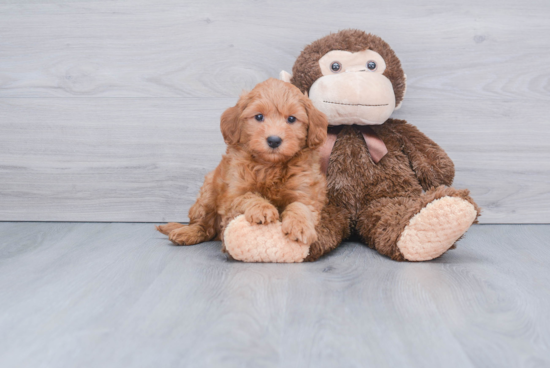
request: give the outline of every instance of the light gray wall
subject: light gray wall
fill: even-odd
[[[240,91],[284,70],[290,71],[297,55],[306,44],[333,31],[354,27],[378,34],[390,43],[401,59],[408,77],[408,91],[402,108],[393,115],[413,123],[446,149],[457,166],[456,188],[468,188],[484,210],[482,223],[550,223],[550,128],[549,124],[550,86],[550,5],[549,1],[478,1],[443,2],[425,1],[251,1],[82,1],[0,1],[0,220],[57,221],[186,221],[188,208],[194,200],[205,174],[216,166],[224,149],[218,119],[224,109],[234,104]]]

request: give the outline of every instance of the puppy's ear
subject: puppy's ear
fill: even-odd
[[[325,114],[318,110],[308,98],[305,104],[309,120],[308,133],[307,143],[309,148],[316,148],[320,146],[326,141],[327,135],[328,121]]]
[[[227,145],[234,145],[239,142],[240,134],[240,121],[241,109],[238,103],[233,107],[229,108],[222,114],[220,122],[220,126],[221,130],[224,140]]]
[[[220,122],[220,126],[221,130],[224,140],[227,145],[234,145],[239,143],[241,132],[241,115],[244,110],[252,98],[252,92],[243,91],[240,96],[239,100],[235,106],[228,109],[222,114]]]

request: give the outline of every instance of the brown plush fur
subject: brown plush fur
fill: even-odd
[[[228,147],[218,167],[206,177],[197,200],[189,212],[190,224],[186,225],[171,223],[159,226],[157,230],[167,235],[172,242],[181,245],[190,245],[214,239],[223,239],[223,228],[236,216],[243,214],[250,223],[267,224],[281,219],[283,232],[291,239],[309,245],[318,238],[314,228],[319,223],[320,211],[325,203],[325,177],[320,171],[318,149],[326,138],[327,124],[326,117],[313,106],[310,100],[291,84],[274,79],[270,79],[257,85],[251,92],[243,94],[235,106],[225,111],[221,118],[221,130]],[[279,147],[273,149],[268,146],[266,138],[275,135],[281,137],[283,141]],[[253,117],[262,113],[265,121],[259,122]],[[297,121],[293,123],[286,121],[290,115],[296,117]]]
[[[371,247],[395,260],[402,261],[404,257],[396,246],[400,236],[412,217],[433,200],[446,196],[459,197],[473,204],[479,217],[480,209],[468,195],[468,191],[449,188],[454,178],[454,165],[443,149],[413,126],[401,120],[389,119],[383,124],[370,126],[386,144],[389,153],[377,164],[373,163],[361,133],[352,126],[344,126],[338,136],[330,157],[327,175],[327,204],[321,215],[321,221],[317,227],[318,241],[312,244],[306,261],[313,261],[337,247],[342,240],[355,233]],[[308,92],[315,80],[322,76],[318,61],[326,53],[333,50],[342,50],[356,52],[368,49],[378,52],[388,64],[384,74],[392,83],[396,97],[396,104],[402,101],[405,90],[405,77],[399,60],[388,44],[376,36],[356,30],[346,30],[317,40],[305,48],[295,63],[291,82],[304,92]]]
[[[401,234],[411,219],[430,203],[437,199],[447,196],[461,198],[471,203],[479,214],[480,209],[477,205],[469,196],[469,192],[467,189],[459,190],[443,186],[431,189],[419,196],[388,198],[383,198],[374,201],[358,214],[357,230],[360,235],[370,247],[395,260],[401,261],[405,260],[399,250],[394,246],[398,241]]]

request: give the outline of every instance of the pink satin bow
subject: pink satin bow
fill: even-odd
[[[378,163],[388,152],[386,145],[384,143],[371,127],[367,126],[363,126],[353,125],[353,128],[359,130],[362,134],[366,143],[370,156],[374,163]],[[327,174],[329,159],[338,134],[344,126],[329,126],[327,134],[327,139],[320,149],[321,163],[321,168],[324,173]]]

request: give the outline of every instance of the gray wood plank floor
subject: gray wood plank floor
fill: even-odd
[[[235,102],[239,93],[270,77],[276,77],[281,69],[289,71],[303,47],[323,35],[346,28],[357,28],[380,35],[395,49],[408,76],[408,91],[402,108],[394,115],[416,125],[448,151],[457,168],[456,188],[468,188],[484,210],[483,223],[550,223],[550,36],[550,3],[546,0],[435,1],[371,0],[242,1],[134,0],[0,0],[0,221],[184,221],[206,173],[218,163],[224,146],[219,131],[219,115]]]
[[[479,225],[473,227],[457,248],[435,261],[423,263],[395,263],[360,244],[347,243],[317,263],[284,265],[240,263],[226,260],[217,241],[190,247],[174,247],[149,224],[93,223],[0,223],[0,367],[435,367],[545,367],[550,365],[550,225]]]

